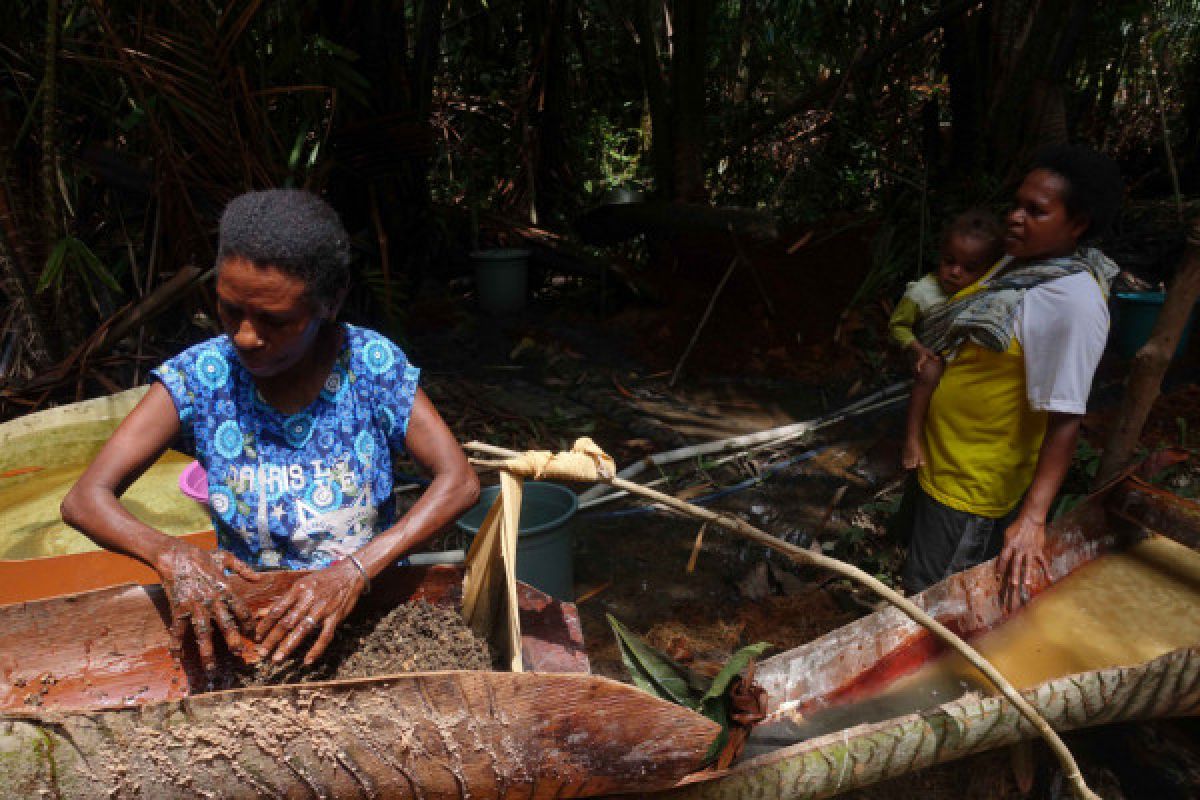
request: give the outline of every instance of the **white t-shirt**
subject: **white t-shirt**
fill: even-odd
[[[1027,291],[1014,319],[1014,332],[1023,349],[1028,403],[1035,411],[1084,414],[1093,378],[1106,343],[1109,326],[1109,314],[1104,294],[1091,273],[1083,272],[1050,281]]]

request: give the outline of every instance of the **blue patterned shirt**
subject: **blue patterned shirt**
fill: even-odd
[[[269,406],[258,391],[249,372],[242,366],[227,335],[199,343],[164,363],[152,373],[170,393],[179,416],[186,445],[207,471],[210,508],[219,546],[256,568],[320,568],[358,549],[396,521],[391,454],[405,452],[405,437],[420,374],[396,345],[376,332],[345,324],[344,345],[316,401],[296,414],[286,415]]]

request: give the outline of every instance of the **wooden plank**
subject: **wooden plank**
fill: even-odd
[[[1111,495],[1108,503],[1110,510],[1122,520],[1150,532],[1165,536],[1194,549],[1200,549],[1200,505],[1137,478],[1127,478]]]
[[[71,798],[144,797],[195,798],[200,787],[224,798],[292,797],[487,798],[543,796],[585,796],[665,788],[699,767],[718,727],[698,714],[656,699],[632,687],[595,676],[461,672],[439,672],[335,683],[239,690],[158,703],[136,709],[0,716],[0,783],[11,796],[35,796],[44,791]]]

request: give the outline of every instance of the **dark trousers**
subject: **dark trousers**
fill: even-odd
[[[989,518],[953,509],[933,499],[917,486],[915,490],[912,534],[907,559],[902,573],[905,589],[911,594],[915,594],[953,574],[964,570],[997,556],[1003,547],[1005,531],[1015,519],[1020,504],[1002,518]]]

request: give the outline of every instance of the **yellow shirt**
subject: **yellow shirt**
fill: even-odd
[[[919,484],[930,497],[953,509],[992,518],[1002,517],[1016,506],[1032,480],[1046,426],[1047,412],[1033,410],[1027,400],[1024,358],[1020,343],[1014,337],[1007,351],[1001,354],[972,343],[963,345],[954,361],[948,366],[932,397],[924,430],[926,465],[918,469]]]
[[[1026,297],[1026,306],[1039,290],[1049,301],[1038,300],[1035,310],[1043,320],[1038,337],[1026,329],[1026,344],[1033,349],[1033,393],[1029,392],[1029,371],[1022,343],[1015,334],[1006,352],[998,353],[973,343],[964,344],[947,367],[931,399],[923,433],[927,464],[918,469],[918,483],[930,497],[951,508],[989,518],[1001,518],[1016,506],[1031,483],[1036,468],[1049,411],[1083,414],[1094,371],[1103,350],[1109,324],[1103,287],[1086,275],[1068,277],[1031,291]],[[956,298],[979,291],[989,277],[1007,262],[1002,261],[977,283],[961,291]]]

